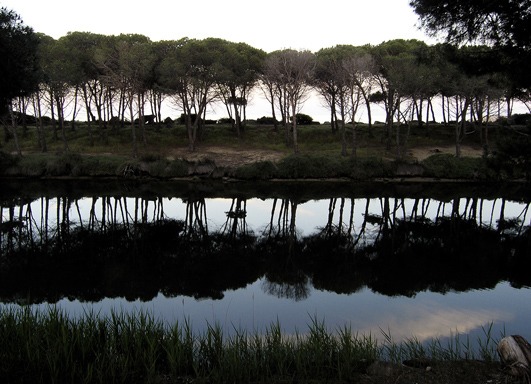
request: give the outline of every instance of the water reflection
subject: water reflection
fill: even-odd
[[[200,320],[223,321],[250,329],[262,328],[276,317],[294,331],[307,323],[312,315],[325,317],[336,325],[351,324],[355,330],[374,332],[375,325],[392,328],[396,337],[432,337],[443,329],[470,332],[492,322],[528,321],[530,315],[495,299],[483,300],[495,291],[513,290],[509,302],[530,291],[513,289],[531,286],[529,273],[531,244],[529,202],[487,197],[454,197],[447,199],[424,197],[331,197],[311,201],[297,196],[260,199],[244,196],[211,199],[196,193],[173,198],[158,196],[44,196],[36,198],[4,198],[0,203],[0,300],[4,303],[67,303],[72,309],[91,302],[109,306],[126,306],[130,303],[153,309],[170,321],[193,315]]]

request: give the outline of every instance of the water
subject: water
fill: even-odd
[[[422,342],[436,338],[444,340],[458,334],[474,339],[490,335],[519,334],[531,340],[531,289],[529,239],[529,194],[507,194],[475,193],[455,187],[442,196],[432,197],[417,185],[407,193],[383,189],[381,195],[335,186],[313,193],[308,185],[302,197],[300,185],[285,192],[273,191],[270,198],[246,191],[245,186],[237,186],[238,192],[206,192],[197,186],[178,187],[174,194],[140,196],[136,187],[121,193],[105,193],[28,192],[2,199],[2,218],[0,299],[4,306],[30,305],[40,309],[54,304],[76,317],[91,312],[107,315],[114,311],[147,311],[168,324],[189,321],[196,332],[203,332],[209,324],[218,324],[228,333],[240,330],[261,332],[278,321],[285,333],[305,332],[313,321],[323,321],[331,332],[344,327],[379,339],[389,333],[396,342],[413,337]]]

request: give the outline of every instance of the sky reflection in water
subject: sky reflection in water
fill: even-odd
[[[330,331],[346,326],[361,334],[382,338],[382,330],[391,334],[396,342],[413,336],[420,341],[448,337],[457,333],[469,334],[473,338],[479,336],[492,324],[492,336],[499,337],[501,333],[519,334],[531,340],[531,290],[527,288],[512,288],[508,282],[501,282],[493,289],[441,294],[423,291],[412,297],[382,295],[365,288],[349,295],[317,290],[308,282],[300,300],[276,296],[275,292],[283,288],[273,286],[264,277],[244,288],[226,291],[221,300],[203,299],[198,300],[187,296],[166,297],[160,293],[150,302],[130,301],[123,299],[107,299],[93,303],[84,303],[77,300],[62,299],[56,304],[74,316],[89,312],[108,314],[113,310],[127,311],[144,310],[150,312],[167,323],[190,321],[195,332],[203,332],[209,324],[218,324],[230,334],[234,329],[263,332],[270,325],[278,321],[285,333],[305,332],[313,320],[324,321]],[[298,205],[296,222],[298,233],[308,235],[325,225],[330,200],[308,201]],[[258,233],[266,227],[271,215],[272,200],[249,199],[247,203],[247,226]],[[231,203],[231,199],[207,199],[209,228],[219,228],[224,222]],[[168,217],[181,218],[185,216],[186,207],[181,199],[165,199],[164,212]],[[490,213],[499,209],[499,201],[486,200],[483,206],[485,223],[496,221]],[[504,214],[518,216],[524,206],[507,201]],[[355,202],[355,223],[363,219],[366,200]],[[381,214],[380,199],[371,199],[370,213]],[[80,202],[81,211],[90,210],[92,200],[86,199]],[[439,207],[435,203],[426,209],[427,217],[433,216]],[[413,200],[405,200],[406,212],[410,212]],[[33,208],[34,214],[39,214],[40,207],[37,203]],[[345,212],[350,212],[350,199],[344,208]],[[527,226],[530,218],[524,218]],[[45,304],[35,306],[43,308]]]
[[[261,279],[245,288],[226,292],[222,300],[205,299],[199,300],[183,296],[167,298],[160,294],[150,302],[128,301],[124,299],[106,299],[97,303],[85,303],[64,299],[56,304],[73,315],[83,315],[86,311],[109,315],[112,310],[148,311],[169,324],[179,321],[182,325],[188,319],[196,332],[204,332],[209,324],[219,324],[228,335],[235,330],[242,330],[263,332],[278,320],[285,333],[305,333],[313,320],[324,321],[329,330],[334,331],[346,326],[356,332],[383,340],[383,332],[389,332],[396,342],[414,337],[420,341],[449,337],[456,334],[469,334],[472,340],[483,336],[492,323],[492,336],[498,338],[502,333],[519,334],[531,340],[531,290],[527,288],[517,289],[506,283],[499,283],[495,289],[443,294],[427,292],[421,292],[412,298],[402,297],[389,297],[374,293],[367,289],[348,295],[339,294],[311,289],[308,298],[298,301],[273,296],[263,291],[264,280]]]

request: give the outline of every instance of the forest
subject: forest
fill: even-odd
[[[126,127],[132,146],[132,158],[139,157],[139,146],[146,145],[146,125],[172,125],[175,119],[163,114],[164,104],[181,114],[175,123],[183,124],[188,150],[193,153],[205,134],[209,106],[222,105],[227,115],[216,122],[230,125],[234,138],[241,138],[250,122],[246,115],[249,102],[258,92],[269,102],[271,115],[257,119],[273,126],[274,131],[283,135],[286,144],[296,155],[299,151],[299,125],[312,123],[312,117],[301,113],[302,105],[311,97],[319,97],[329,110],[329,124],[341,146],[341,155],[356,157],[362,114],[371,137],[375,123],[382,127],[382,151],[395,150],[397,158],[403,158],[412,126],[428,132],[430,125],[442,124],[455,146],[455,157],[461,157],[461,144],[466,135],[473,131],[486,157],[493,152],[489,137],[492,126],[507,128],[507,135],[529,141],[529,122],[527,114],[512,116],[514,103],[531,109],[529,75],[523,60],[511,50],[494,45],[461,45],[450,43],[430,45],[418,40],[391,40],[372,46],[338,45],[321,49],[316,52],[288,49],[268,53],[244,43],[237,43],[217,38],[152,41],[146,36],[137,34],[103,35],[86,32],[72,32],[58,39],[31,30],[21,24],[15,13],[2,9],[12,27],[21,31],[26,40],[15,49],[22,63],[26,61],[24,83],[3,102],[3,145],[9,152],[22,154],[18,131],[21,125],[24,135],[30,125],[35,132],[35,151],[47,152],[49,139],[62,143],[61,152],[69,153],[69,133],[81,125],[91,147],[108,132]],[[375,122],[372,118],[375,106],[385,112],[385,122]]]

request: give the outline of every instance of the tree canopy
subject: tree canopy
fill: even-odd
[[[19,15],[14,12],[2,7],[0,10],[0,59],[0,116],[8,111],[7,105],[13,98],[25,95],[35,90],[38,84],[38,68],[36,54],[38,40],[32,29],[24,25]]]
[[[410,5],[419,16],[423,28],[434,34],[445,33],[447,41],[453,43],[474,42],[491,43],[497,46],[510,47],[528,51],[531,47],[531,0],[499,0],[495,1],[475,0],[411,0]]]

